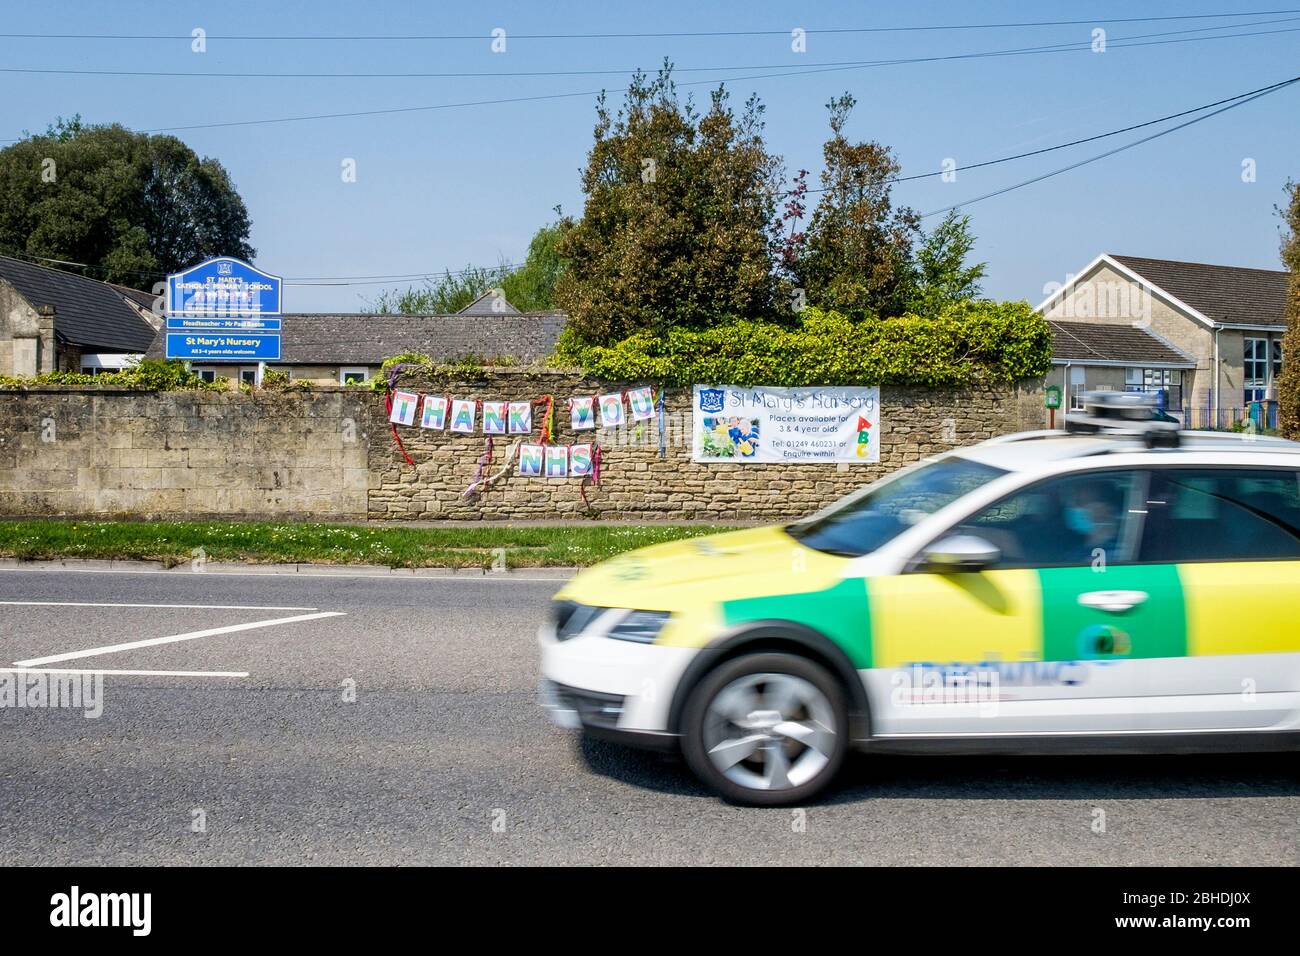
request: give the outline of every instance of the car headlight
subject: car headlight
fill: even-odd
[[[571,601],[555,601],[552,608],[552,619],[555,626],[555,636],[557,640],[564,641],[576,636],[588,627],[597,617],[606,612],[608,608],[581,604]]]
[[[632,610],[607,632],[606,636],[613,639],[649,644],[654,642],[669,618],[669,612],[661,611]]]

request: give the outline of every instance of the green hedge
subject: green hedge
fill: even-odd
[[[770,322],[740,321],[704,329],[672,329],[663,334],[640,332],[609,346],[587,345],[566,330],[557,349],[557,359],[579,365],[594,376],[614,380],[652,381],[670,386],[703,383],[786,386],[895,384],[899,385],[960,386],[984,383],[1007,383],[1044,376],[1050,367],[1050,332],[1047,323],[1024,302],[1010,303],[968,303],[932,319],[909,315],[896,318],[853,321],[840,314],[808,308],[794,327]]]
[[[95,375],[63,371],[43,373],[35,376],[0,376],[0,387],[61,386],[123,387],[147,391],[157,391],[183,389],[225,389],[223,382],[206,383],[195,373],[186,369],[184,363],[177,361],[143,360],[137,366],[120,371]]]

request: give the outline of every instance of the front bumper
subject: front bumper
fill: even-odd
[[[538,634],[541,657],[541,701],[555,723],[563,727],[588,731],[596,735],[642,744],[671,743],[677,738],[668,725],[670,707],[680,679],[698,649],[636,643],[604,637],[598,621],[590,630],[565,641],[557,640],[552,625],[543,625]]]
[[[579,730],[591,736],[639,747],[668,750],[676,746],[677,734],[657,731],[625,729],[617,725],[627,698],[617,695],[605,694],[559,684],[543,678],[539,686],[539,698],[552,722],[561,728]]]

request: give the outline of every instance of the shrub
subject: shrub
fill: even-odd
[[[183,362],[146,359],[125,370],[97,375],[69,372],[50,372],[32,376],[0,376],[0,386],[9,387],[44,386],[53,385],[76,386],[123,387],[145,391],[159,391],[189,389],[225,389],[224,381],[206,382],[197,374],[187,369]]]
[[[291,384],[290,373],[286,370],[268,368],[263,371],[261,382],[261,388],[268,390],[283,390],[288,388]]]
[[[909,314],[896,318],[853,321],[836,312],[806,309],[795,326],[763,321],[738,321],[703,329],[671,328],[661,333],[639,332],[609,346],[586,345],[571,327],[561,337],[555,359],[579,365],[592,375],[612,380],[651,381],[666,385],[715,384],[791,386],[896,384],[952,387],[983,383],[1005,383],[1044,376],[1050,367],[1050,330],[1045,320],[1024,303],[963,303],[932,319]]]

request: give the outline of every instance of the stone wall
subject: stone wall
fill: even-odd
[[[13,375],[31,375],[55,370],[56,352],[53,309],[49,307],[33,308],[8,281],[0,278],[0,376]]]
[[[414,466],[405,463],[380,412],[369,430],[372,485],[369,497],[369,515],[376,519],[482,519],[574,517],[684,519],[780,519],[805,514],[870,481],[928,455],[1014,431],[1045,427],[1041,384],[941,392],[929,389],[881,387],[881,461],[877,464],[792,464],[696,463],[691,461],[691,389],[670,390],[666,399],[666,456],[660,459],[657,423],[575,434],[568,428],[567,397],[594,394],[632,385],[591,380],[577,374],[506,369],[486,372],[476,378],[406,377],[401,389],[489,400],[522,400],[548,393],[556,396],[557,443],[597,440],[602,446],[602,483],[586,490],[590,508],[583,502],[577,479],[520,478],[512,472],[471,501],[463,497],[485,448],[485,438],[397,426]],[[507,435],[494,440],[496,455],[488,473],[497,471],[511,443]]]
[[[35,389],[24,391],[0,390],[0,516],[130,516],[141,517],[364,518],[369,477],[364,429],[375,397],[357,389],[248,395],[237,392],[188,391],[145,393],[116,389]]]
[[[574,435],[568,428],[567,397],[626,387],[569,373],[523,369],[498,369],[471,375],[406,378],[403,389],[484,399],[525,400],[547,393],[556,396],[557,442],[596,439],[603,447],[602,485],[586,489],[590,506],[584,504],[577,479],[520,478],[513,470],[473,500],[463,498],[485,448],[485,438],[397,426],[414,466],[406,463],[391,437],[382,397],[366,389],[331,387],[288,391],[143,393],[106,389],[0,390],[0,516],[56,516],[224,517],[413,520],[444,519],[491,520],[593,517],[608,519],[780,519],[808,513],[850,490],[924,456],[1012,431],[1043,427],[1041,385],[948,391],[882,387],[880,464],[692,464],[690,389],[670,390],[666,403],[666,456],[660,459],[657,423]],[[489,472],[496,472],[512,442],[502,435]]]

